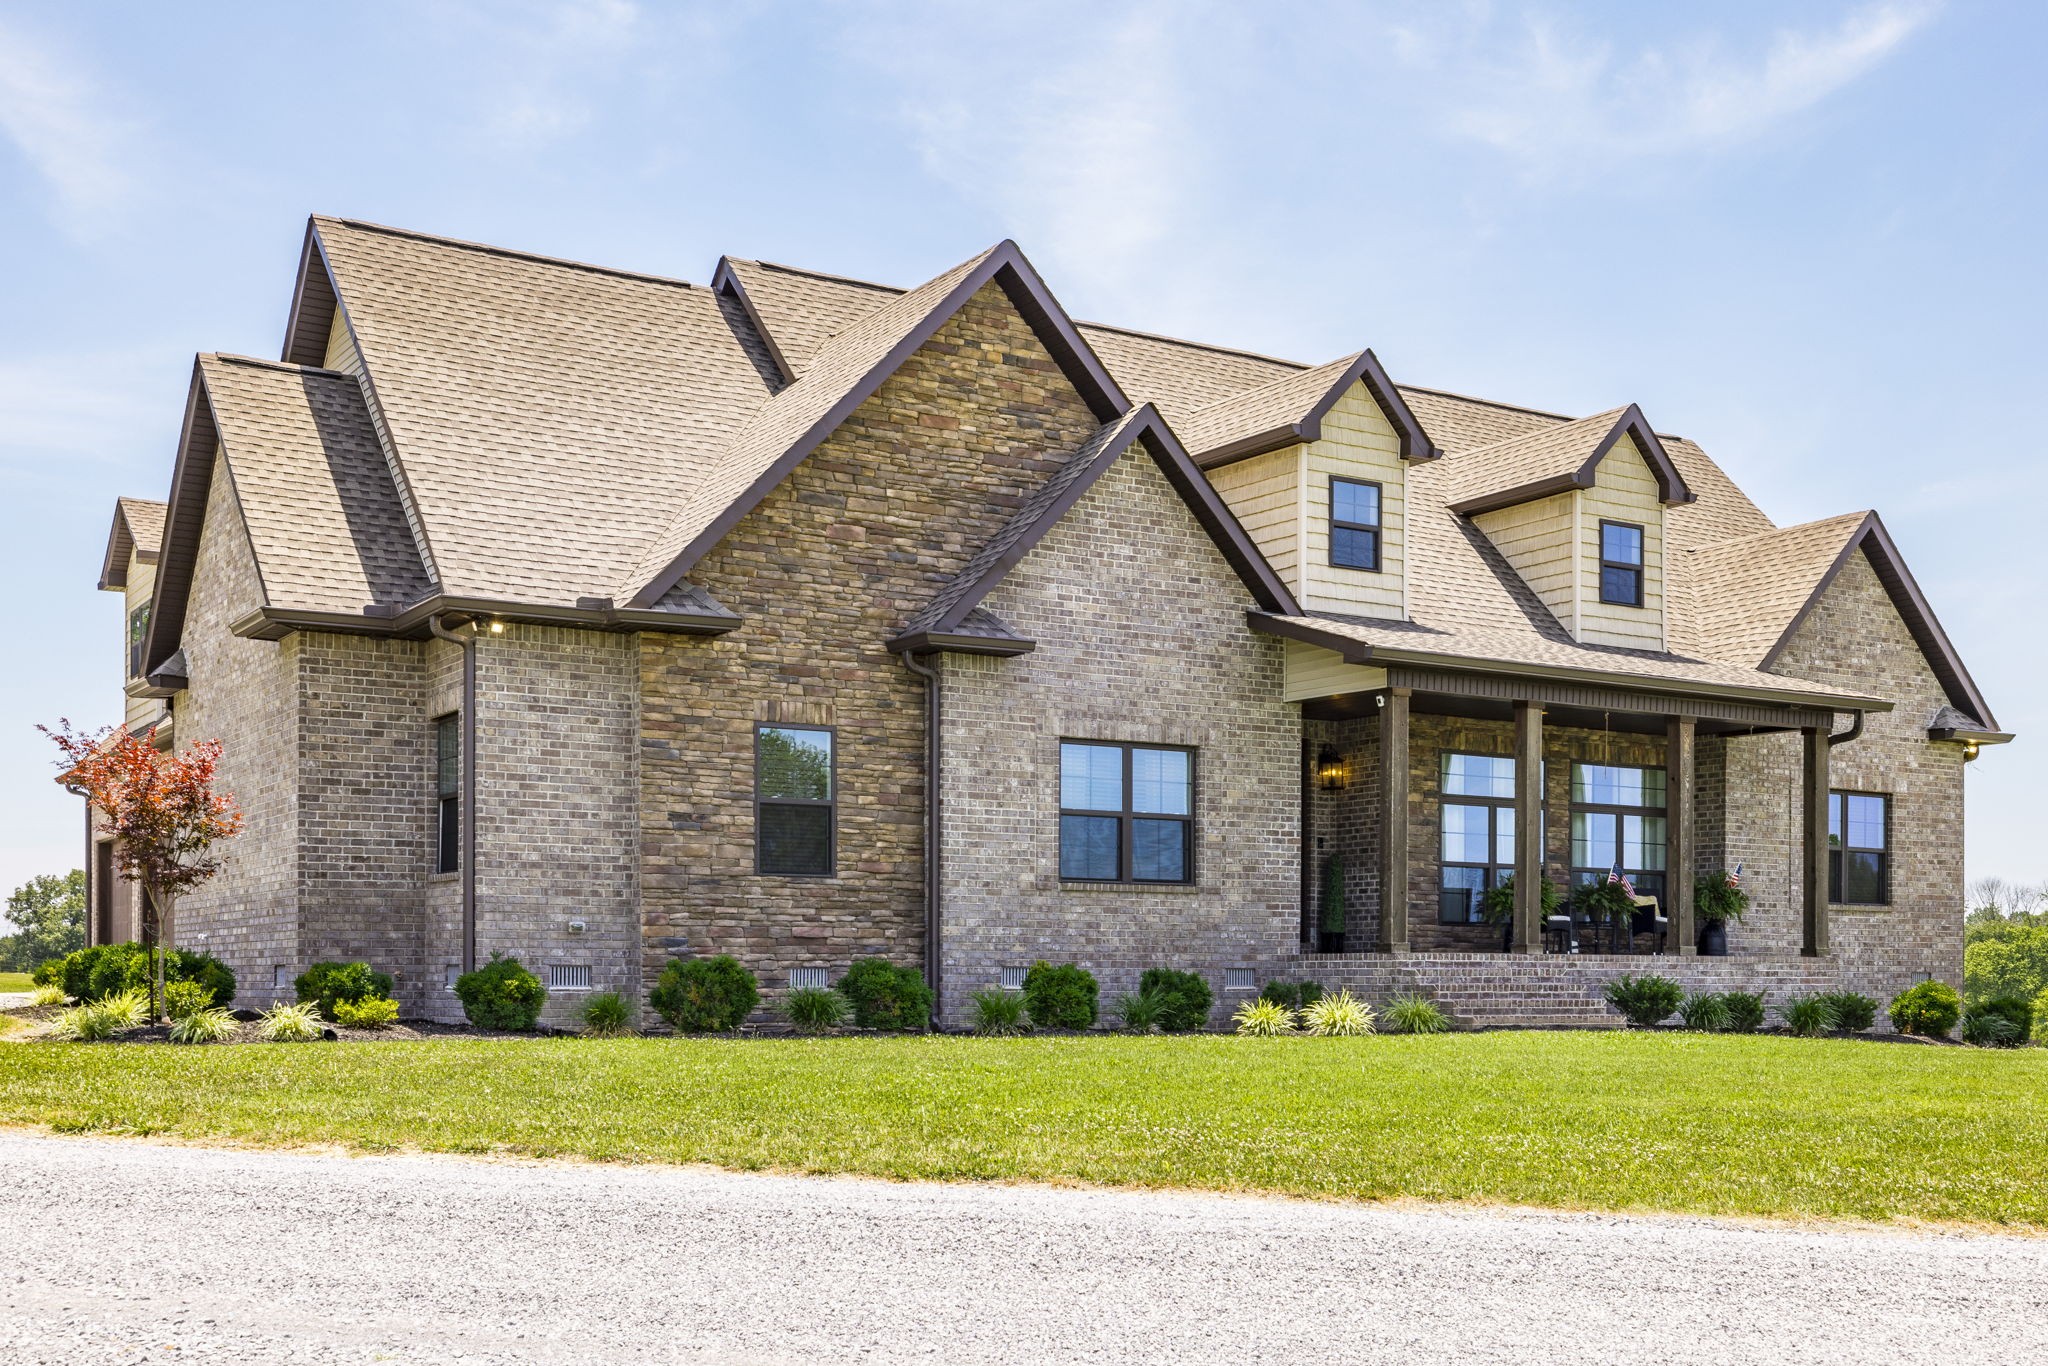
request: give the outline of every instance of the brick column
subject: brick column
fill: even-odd
[[[1667,840],[1665,908],[1669,923],[1667,951],[1683,956],[1696,954],[1693,896],[1696,854],[1695,821],[1695,718],[1676,714],[1667,719]]]
[[[1829,847],[1828,800],[1830,789],[1828,727],[1806,727],[1802,730],[1804,757],[1803,773],[1802,926],[1802,955],[1822,958],[1829,953],[1828,892]]]
[[[1514,953],[1540,954],[1542,946],[1541,886],[1543,874],[1542,819],[1543,749],[1541,704],[1519,700],[1514,704],[1516,777],[1515,892]]]
[[[1408,823],[1410,688],[1387,688],[1380,711],[1380,773],[1381,789],[1380,880],[1381,907],[1378,952],[1405,953],[1409,948],[1408,909]]]

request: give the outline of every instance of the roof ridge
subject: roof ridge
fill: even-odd
[[[1075,319],[1074,326],[1169,343],[1189,348],[1242,357],[1290,367],[1302,372],[1319,367],[1311,364],[1236,347],[1199,341],[1112,324]]]
[[[783,273],[856,286],[862,288],[898,294],[910,292],[906,288],[848,276],[780,263],[750,258],[730,257],[733,261]]]
[[[1538,409],[1525,405],[1484,398],[1460,392],[1413,384],[1397,383],[1396,387],[1401,390],[1430,394],[1504,410],[1557,419],[1566,422],[1580,420],[1569,415],[1551,410]]]
[[[1827,524],[1866,519],[1874,515],[1874,509],[1863,509],[1815,519],[1802,523],[1770,528],[1723,540],[1684,548],[1684,553],[1694,554],[1714,551],[1737,546],[1751,541],[1819,527]]]
[[[1305,367],[1288,374],[1279,375],[1247,388],[1235,391],[1193,410],[1192,416],[1196,417],[1231,404],[1241,403],[1274,387],[1292,382],[1319,371],[1348,366],[1364,355],[1366,347],[1358,351],[1312,366]]]
[[[327,367],[310,366],[294,363],[244,355],[237,353],[208,352],[199,354],[201,359],[209,359],[225,363],[289,372],[355,378],[347,372]]]
[[[395,237],[413,239],[480,253],[622,278],[674,286],[686,289],[701,290],[708,287],[688,280],[510,248],[359,219],[317,214],[311,216],[315,223],[332,223]]]

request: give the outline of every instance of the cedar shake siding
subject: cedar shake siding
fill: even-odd
[[[1227,968],[1251,968],[1261,984],[1294,947],[1298,914],[1295,857],[1299,841],[1299,711],[1281,699],[1281,642],[1254,635],[1245,624],[1246,588],[1141,445],[1132,445],[990,594],[983,604],[1038,648],[1014,659],[947,655],[943,666],[942,919],[945,1022],[967,1024],[973,992],[1000,984],[1002,969],[1044,960],[1080,962],[1100,980],[1104,1013],[1154,965],[1198,971],[1216,986],[1219,1012],[1234,1004],[1221,990]],[[1059,862],[1061,739],[1180,745],[1194,750],[1195,818],[1194,882],[1172,886],[1063,882]]]
[[[991,284],[976,295],[692,569],[689,579],[745,620],[739,630],[711,640],[643,634],[640,651],[643,970],[650,981],[671,956],[731,953],[778,989],[792,967],[824,967],[836,978],[855,957],[878,956],[917,966],[923,954],[924,685],[884,644],[1009,519],[1028,495],[1084,443],[1099,425],[1044,347],[1000,290]],[[755,873],[754,733],[763,721],[825,725],[837,731],[837,873],[829,878]]]

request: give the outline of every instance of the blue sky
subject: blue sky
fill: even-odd
[[[81,815],[51,784],[36,720],[118,715],[119,599],[92,589],[115,495],[164,496],[193,352],[277,354],[305,215],[328,212],[704,281],[721,252],[910,284],[1005,236],[1017,239],[1074,314],[1321,361],[1370,344],[1399,379],[1582,414],[1638,401],[1659,427],[1700,440],[1782,525],[1877,506],[2018,745],[1989,753],[1970,771],[1970,874],[2048,880],[2040,775],[2044,493],[2032,411],[2043,370],[2044,122],[2038,67],[2048,9],[2023,3],[1405,4],[635,4],[620,0],[334,5],[9,5],[0,0],[0,557],[13,662],[0,676],[0,889],[79,860]]]

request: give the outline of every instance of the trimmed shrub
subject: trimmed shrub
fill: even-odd
[[[973,994],[974,1018],[973,1033],[985,1036],[1010,1036],[1024,1033],[1029,1028],[1024,1018],[1024,1002],[1018,993],[995,988],[988,988]]]
[[[36,966],[31,975],[32,985],[38,987],[53,985],[61,986],[66,958],[58,957],[45,960]]]
[[[1971,1000],[1965,1007],[1962,1016],[1962,1038],[1973,1045],[1996,1047],[2021,1047],[2027,1043],[2034,1023],[2032,1004],[2023,996],[2008,993]]]
[[[1243,1036],[1273,1037],[1293,1034],[1296,1029],[1296,1012],[1287,1006],[1261,998],[1243,1003],[1233,1015],[1236,1033]]]
[[[332,1019],[344,1027],[367,1030],[379,1030],[391,1027],[399,1018],[399,1003],[394,999],[377,995],[354,1000],[340,1000],[335,1003]]]
[[[391,997],[395,986],[394,979],[388,974],[376,971],[366,962],[323,962],[312,965],[294,980],[295,996],[300,1003],[315,1003],[324,1019],[340,1021],[335,1009],[340,1002],[354,1003],[370,999]]]
[[[200,983],[188,981],[172,981],[166,983],[164,994],[164,1011],[168,1019],[175,1022],[199,1011],[213,1008],[211,991]]]
[[[1926,1037],[1945,1038],[1954,1029],[1961,1012],[1961,1002],[1957,992],[1945,983],[1930,979],[1899,993],[1890,1004],[1888,1015],[1895,1029],[1902,1033]]]
[[[921,1031],[929,1029],[934,997],[921,972],[914,968],[896,965],[881,957],[856,961],[835,987],[851,1005],[855,1024],[868,1029]]]
[[[1721,994],[1728,1011],[1727,1032],[1738,1033],[1753,1033],[1761,1028],[1766,1016],[1766,1002],[1760,994],[1745,992],[1729,992]]]
[[[1846,1032],[1863,1032],[1871,1028],[1876,1017],[1877,1003],[1874,999],[1856,992],[1839,991],[1821,994],[1820,998],[1831,1004],[1837,1017],[1836,1030]]]
[[[261,1041],[282,1043],[311,1041],[320,1038],[323,1026],[316,1007],[311,1003],[292,1004],[279,1002],[263,1013],[257,1022],[257,1036]]]
[[[1119,1023],[1126,1032],[1148,1034],[1156,1031],[1167,1006],[1166,998],[1157,993],[1133,993],[1120,996],[1116,1006]]]
[[[1727,1032],[1731,1023],[1731,1012],[1726,997],[1718,993],[1704,992],[1690,994],[1680,1004],[1678,1012],[1683,1023],[1687,1029],[1705,1032]]]
[[[1196,973],[1163,968],[1151,968],[1140,976],[1139,995],[1157,994],[1164,1000],[1157,1024],[1162,1031],[1170,1033],[1197,1032],[1206,1027],[1213,1002],[1213,994],[1208,982]]]
[[[843,1023],[853,1009],[847,998],[836,990],[812,987],[794,989],[788,993],[783,1006],[784,1017],[801,1034],[820,1034]]]
[[[1034,1025],[1040,1028],[1080,1030],[1090,1028],[1097,1020],[1099,988],[1094,976],[1076,964],[1054,966],[1041,960],[1027,971],[1021,993],[1028,1013]]]
[[[1790,1032],[1796,1036],[1812,1037],[1835,1032],[1839,1026],[1839,1015],[1833,1000],[1826,994],[1795,998],[1787,1003],[1781,1012]]]
[[[1367,1035],[1375,1032],[1375,1014],[1368,1004],[1351,996],[1348,989],[1341,989],[1335,993],[1321,996],[1301,1012],[1302,1025],[1306,1033],[1319,1037],[1347,1037]]]
[[[1447,1014],[1428,997],[1413,993],[1403,993],[1391,998],[1382,1019],[1390,1033],[1423,1035],[1447,1032],[1453,1027]]]
[[[470,1023],[484,1029],[527,1031],[534,1029],[547,996],[545,985],[515,958],[495,955],[487,964],[456,979],[455,992]]]
[[[67,956],[52,976],[70,997],[86,1003],[133,990],[141,991],[147,1003],[153,973],[150,950],[144,945],[133,941],[87,947]],[[208,1005],[224,1007],[233,1001],[237,982],[231,970],[213,956],[174,948],[165,954],[165,982],[192,981],[204,985],[212,995]]]
[[[200,1044],[216,1042],[233,1037],[238,1029],[238,1024],[231,1012],[223,1008],[209,1007],[192,1011],[181,1017],[174,1018],[168,1030],[169,1042],[176,1044]]]
[[[587,999],[580,1013],[586,1034],[596,1037],[611,1037],[632,1033],[633,1008],[619,992],[608,991],[595,994]]]
[[[1654,974],[1645,974],[1639,977],[1625,975],[1609,982],[1605,988],[1605,997],[1609,1004],[1622,1013],[1631,1026],[1643,1028],[1652,1027],[1672,1015],[1682,1003],[1685,992],[1676,981]]]
[[[673,1027],[683,1033],[711,1033],[737,1030],[759,1003],[758,981],[753,973],[728,954],[708,958],[674,959],[667,964],[650,996],[651,1006]]]
[[[1297,1010],[1301,1009],[1312,1003],[1322,995],[1322,988],[1311,980],[1295,983],[1273,981],[1267,983],[1261,992],[1261,998]]]

